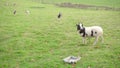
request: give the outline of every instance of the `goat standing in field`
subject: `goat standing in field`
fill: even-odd
[[[15,15],[16,14],[16,10],[14,10],[13,14]]]
[[[95,43],[94,41],[93,45],[97,45],[96,44],[100,36],[102,39],[102,43],[103,41],[103,29],[99,26],[94,26],[88,27],[84,27],[83,24],[77,24],[76,23],[77,29],[82,37],[83,37],[83,43],[86,44],[86,40],[84,39],[87,37],[95,37]]]
[[[29,12],[31,11],[27,10],[24,12],[29,15],[31,13]]]
[[[57,19],[60,19],[62,15],[60,12],[57,17],[59,18]]]

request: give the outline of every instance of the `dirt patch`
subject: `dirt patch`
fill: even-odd
[[[56,4],[57,6],[62,7],[74,8],[87,9],[102,10],[111,10],[120,11],[120,8],[115,8],[104,6],[97,6],[91,5],[79,4],[66,3],[62,3],[60,4]]]

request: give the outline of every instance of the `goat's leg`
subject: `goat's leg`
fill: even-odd
[[[95,39],[95,43],[94,41],[93,45],[97,45],[96,44],[98,40],[99,36],[98,35]]]
[[[86,44],[86,40],[84,36],[83,39],[83,44]]]

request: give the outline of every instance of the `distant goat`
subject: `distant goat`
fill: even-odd
[[[62,14],[60,12],[58,15],[58,19],[61,18]]]
[[[77,28],[77,29],[82,37],[83,37],[83,41],[84,45],[86,42],[85,38],[88,37],[95,37],[95,42],[93,44],[94,46],[97,42],[99,37],[101,37],[102,38],[102,42],[103,42],[103,29],[99,26],[94,26],[88,27],[84,27],[83,24],[76,24]]]
[[[13,14],[15,15],[16,14],[16,10],[14,10]]]
[[[25,11],[26,14],[30,14],[30,11],[28,10]]]

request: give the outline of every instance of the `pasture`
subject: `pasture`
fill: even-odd
[[[116,11],[112,10],[103,10],[85,9],[73,8],[61,7],[54,5],[57,3],[62,3],[66,2],[92,5],[103,6],[107,6],[115,8],[120,8],[120,1],[118,0],[110,0],[110,2],[107,1],[103,2],[103,0],[100,3],[99,0],[91,0],[94,2],[89,2],[89,0],[81,0],[81,3],[77,0],[60,0],[62,1],[56,0],[5,0],[1,0],[0,3],[0,68],[90,68],[120,68],[120,10]],[[80,22],[82,22],[85,26],[89,26],[98,25],[102,27],[104,31],[104,43],[103,43],[99,40],[96,46],[93,46],[92,43],[94,42],[94,38],[89,38],[87,39],[88,43],[86,44],[82,44],[82,37],[77,33],[76,24]],[[63,58],[64,58],[72,55],[77,56],[81,56],[81,60],[76,63],[75,65],[67,64],[63,62]],[[59,12],[61,12],[62,16],[60,20],[56,19]],[[31,14],[26,14],[25,11],[29,9],[30,13]],[[14,10],[16,10],[16,14],[12,14]]]

